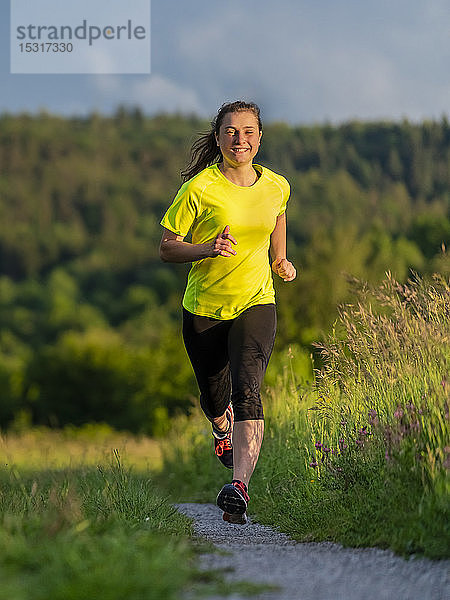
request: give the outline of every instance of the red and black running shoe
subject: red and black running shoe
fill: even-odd
[[[216,502],[219,508],[231,516],[238,515],[243,515],[246,513],[249,497],[246,484],[239,480],[232,480],[231,484],[225,484],[218,494]],[[223,520],[229,520],[231,519],[225,518]]]
[[[226,415],[228,422],[228,427],[225,432],[215,429],[214,423],[212,429],[212,433],[214,437],[214,444],[215,454],[225,467],[232,469],[233,467],[233,457],[232,436],[234,415],[233,414],[232,406],[230,403],[226,410]]]

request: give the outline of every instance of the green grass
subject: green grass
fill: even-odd
[[[359,284],[355,289],[355,305],[342,308],[340,321],[322,350],[325,366],[314,385],[307,385],[297,381],[295,372],[287,365],[276,386],[265,394],[266,432],[261,456],[250,486],[250,513],[260,522],[275,526],[299,540],[312,541],[329,540],[356,547],[375,546],[392,549],[402,555],[418,554],[433,558],[450,557],[449,414],[449,385],[448,378],[450,322],[449,285],[438,275],[433,282],[413,281],[403,287],[389,277],[379,288],[371,290]],[[217,491],[230,476],[212,454],[209,428],[205,419],[198,413],[176,424],[171,439],[163,450],[163,481],[173,496],[184,500],[214,501]]]
[[[143,436],[139,437],[113,431],[105,425],[89,425],[79,429],[69,428],[58,431],[41,428],[5,433],[0,436],[0,600],[75,599],[100,597],[113,600],[149,598],[153,600],[178,598],[185,592],[196,598],[212,595],[230,595],[236,586],[226,582],[220,569],[213,572],[199,571],[196,565],[202,552],[216,552],[211,544],[192,539],[191,521],[176,511],[165,495],[155,485],[154,480],[160,466],[159,442]],[[238,588],[249,596],[268,590],[270,586],[241,581]],[[116,444],[122,451],[112,449]],[[149,465],[154,472],[149,476]]]
[[[219,575],[199,572],[195,566],[199,553],[208,549],[190,541],[191,523],[157,492],[152,481],[142,474],[135,474],[123,468],[116,452],[115,461],[110,465],[97,468],[90,466],[49,471],[20,471],[12,467],[3,467],[0,471],[0,600],[64,600],[100,597],[104,600],[173,599],[188,591],[201,598],[204,594],[230,590]]]

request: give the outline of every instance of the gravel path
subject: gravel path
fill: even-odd
[[[249,521],[246,525],[233,525],[222,521],[220,509],[211,504],[176,504],[178,510],[194,520],[195,535],[212,542],[227,553],[206,554],[202,558],[201,567],[210,570],[224,570],[225,579],[229,581],[245,581],[270,584],[278,587],[277,591],[264,592],[247,598],[269,600],[450,600],[450,561],[432,561],[425,559],[412,559],[408,561],[396,556],[392,552],[378,549],[348,549],[333,543],[296,543],[283,534],[272,529]],[[228,600],[247,600],[246,596],[239,595],[239,584],[234,595],[227,596]],[[207,600],[219,600],[219,597],[212,597]]]

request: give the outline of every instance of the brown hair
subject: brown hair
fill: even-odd
[[[219,110],[216,116],[211,122],[211,130],[203,135],[193,143],[191,150],[191,158],[189,163],[185,170],[180,173],[184,182],[192,178],[205,168],[213,163],[218,162],[222,159],[222,154],[217,144],[215,135],[218,134],[224,117],[228,113],[233,112],[250,111],[255,115],[258,121],[259,131],[262,131],[262,125],[259,106],[252,102],[237,101],[223,104]]]

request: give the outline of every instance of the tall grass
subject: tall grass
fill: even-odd
[[[122,466],[119,454],[115,451],[113,461],[97,468],[87,465],[56,470],[19,469],[11,465],[0,467],[0,600],[77,600],[81,598],[101,598],[105,600],[168,600],[178,598],[184,592],[200,594],[206,590],[214,592],[223,587],[218,578],[197,571],[195,564],[199,549],[190,543],[191,524],[156,489],[146,474],[135,474]]]
[[[332,540],[355,546],[375,545],[389,547],[402,554],[420,553],[432,557],[450,556],[449,434],[449,384],[448,380],[450,324],[449,284],[437,274],[428,284],[417,278],[402,286],[389,275],[379,287],[371,288],[353,279],[355,303],[342,308],[332,335],[320,348],[325,366],[312,385],[299,381],[288,363],[276,386],[267,392],[265,400],[266,434],[260,460],[250,486],[251,512],[260,521],[275,525],[301,540]],[[211,501],[228,474],[214,463],[208,429],[199,415],[199,422],[183,422],[164,457],[165,479],[178,496]]]
[[[321,347],[326,366],[320,375],[318,385],[321,395],[313,408],[319,416],[313,427],[321,460],[317,462],[317,472],[323,475],[323,463],[328,467],[333,460],[324,460],[324,445],[333,446],[338,456],[345,456],[351,446],[360,456],[376,439],[378,448],[383,447],[386,461],[402,462],[411,469],[421,473],[424,486],[431,489],[445,480],[448,465],[449,439],[449,392],[448,371],[450,355],[450,289],[444,279],[436,275],[433,283],[427,285],[417,278],[402,286],[389,275],[379,288],[371,289],[354,280],[356,303],[342,308],[340,314],[340,331]],[[333,468],[332,473],[335,479],[340,472]],[[334,459],[333,453],[327,453],[327,459]],[[323,419],[329,424],[323,429]]]
[[[119,463],[101,470],[85,467],[75,471],[37,472],[24,475],[14,468],[3,468],[0,473],[2,492],[0,498],[0,568],[2,575],[0,599],[61,599],[102,597],[107,599],[130,598],[174,598],[178,589],[189,580],[189,568],[186,559],[190,554],[185,541],[167,537],[163,533],[189,534],[189,523],[174,512],[169,504],[157,496],[148,480],[129,476]],[[178,569],[178,561],[187,566]]]

